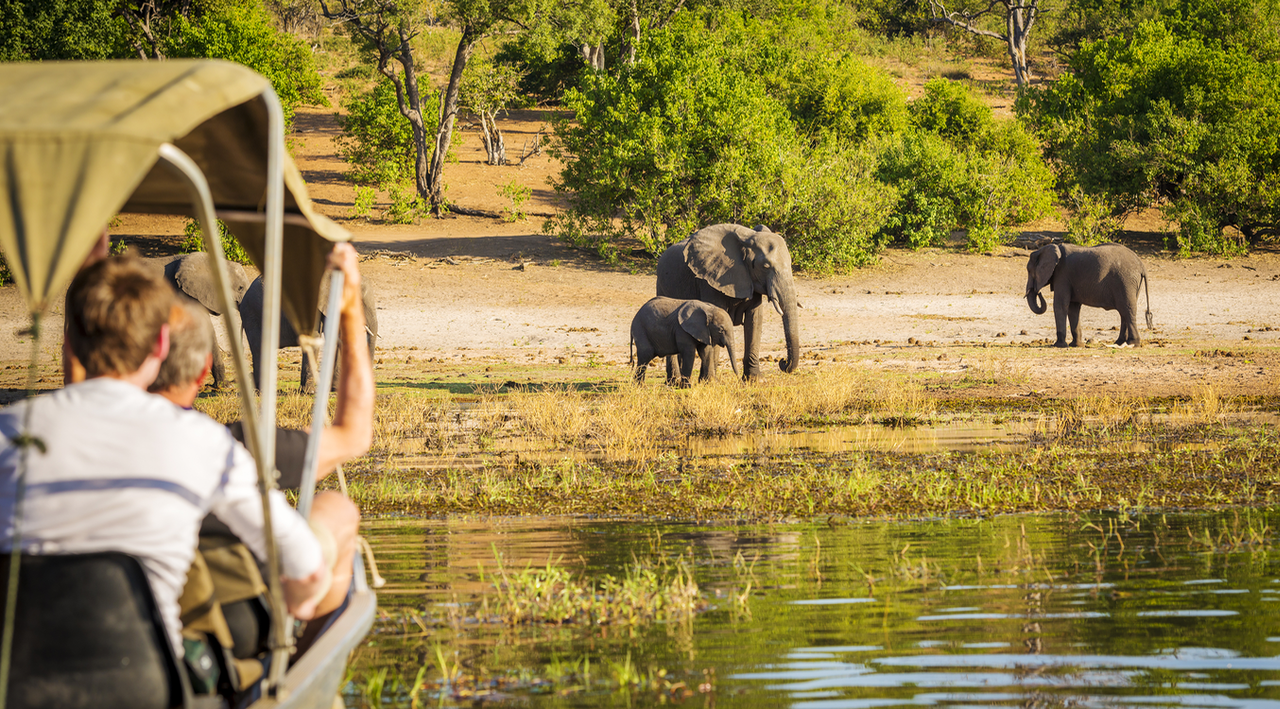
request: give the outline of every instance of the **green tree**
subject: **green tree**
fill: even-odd
[[[426,21],[426,9],[421,2],[412,0],[336,0],[332,5],[320,0],[324,17],[340,24],[375,62],[377,69],[394,86],[399,112],[409,125],[414,148],[414,182],[419,195],[429,202],[431,211],[438,214],[447,209],[464,213],[468,211],[446,203],[442,176],[445,156],[451,143],[457,117],[462,80],[467,65],[481,40],[501,27],[521,21],[528,9],[522,0],[449,0],[443,19],[459,31],[459,38],[446,87],[440,92],[437,110],[425,111],[418,67],[411,43]]]
[[[607,256],[616,253],[620,241],[635,239],[654,255],[702,225],[720,222],[763,223],[789,234],[797,265],[833,271],[868,261],[879,247],[871,240],[894,202],[893,191],[869,178],[875,159],[852,149],[835,128],[812,139],[796,128],[785,99],[771,95],[763,74],[774,74],[785,62],[760,47],[773,45],[764,24],[735,13],[683,13],[666,28],[641,37],[635,62],[614,76],[601,72],[584,77],[583,88],[566,93],[566,105],[575,112],[575,120],[558,125],[555,149],[566,163],[555,188],[570,194],[574,207],[546,225],[571,243],[592,246]],[[846,124],[811,110],[813,123]],[[832,81],[839,87],[858,82]]]
[[[909,105],[913,130],[889,140],[882,154],[877,176],[897,189],[902,201],[885,224],[885,236],[915,248],[943,244],[951,230],[965,229],[970,250],[986,251],[1002,240],[1005,227],[1028,222],[1045,215],[1052,205],[1053,175],[1040,156],[1037,143],[1018,121],[997,121],[985,104],[960,83],[935,78],[926,84],[924,95]]]
[[[475,115],[480,121],[481,138],[486,151],[487,161],[489,165],[502,165],[507,163],[504,137],[497,123],[497,116],[514,104],[518,104],[521,98],[518,89],[521,73],[511,65],[499,64],[483,58],[470,62],[462,84],[459,101],[461,106]]]
[[[1156,206],[1178,225],[1176,240],[1179,251],[1235,252],[1245,247],[1223,230],[1234,225],[1250,244],[1277,235],[1280,214],[1280,64],[1254,60],[1244,48],[1222,49],[1195,38],[1179,37],[1160,22],[1140,24],[1132,37],[1118,37],[1085,44],[1071,61],[1071,73],[1030,96],[1019,109],[1037,123],[1046,141],[1045,152],[1058,166],[1064,191],[1078,186],[1086,196],[1108,203],[1116,215]]]
[[[336,140],[339,154],[350,166],[350,177],[355,183],[367,185],[392,185],[411,179],[414,173],[415,148],[409,124],[400,113],[395,88],[389,79],[381,78],[370,90],[350,97],[342,102],[346,113],[337,119],[344,133]]]
[[[61,60],[81,60],[104,59],[121,56],[127,49],[127,26],[115,13],[113,3],[96,0],[3,0],[0,4],[0,61]]]
[[[181,15],[174,17],[170,34],[163,46],[168,56],[218,58],[237,62],[257,71],[271,81],[284,109],[287,122],[299,104],[328,105],[321,89],[322,82],[308,46],[296,37],[276,29],[269,14],[260,4],[251,0],[236,0],[217,5],[192,21]]]
[[[948,4],[940,0],[928,0],[935,22],[951,26],[974,35],[995,39],[1004,43],[1017,84],[1021,88],[1026,87],[1032,79],[1027,59],[1028,47],[1032,30],[1038,22],[1040,14],[1039,0],[949,0]]]

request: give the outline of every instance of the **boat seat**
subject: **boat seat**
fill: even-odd
[[[69,555],[22,555],[7,709],[90,709],[168,709],[193,706],[189,682],[166,637],[163,624],[143,568],[136,558],[116,552]],[[0,600],[7,596],[10,555],[0,555]]]

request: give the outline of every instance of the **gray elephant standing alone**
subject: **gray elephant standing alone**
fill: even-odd
[[[162,269],[164,279],[182,296],[199,304],[211,315],[220,317],[222,313],[208,261],[208,255],[203,251],[163,259],[144,259],[143,263],[152,269]],[[238,304],[251,283],[242,265],[234,262],[227,262],[233,300]],[[215,340],[213,352],[212,376],[214,387],[222,388],[226,381],[225,367],[220,347]]]
[[[258,277],[249,286],[240,302],[239,310],[244,330],[250,349],[252,372],[255,388],[259,387],[260,378],[258,372],[261,354],[261,335],[263,323],[262,317],[264,294],[262,279]],[[361,278],[362,297],[370,357],[373,361],[378,329],[375,294],[367,278]],[[300,388],[307,393],[313,393],[315,387],[313,379],[318,373],[316,365],[304,350],[300,379]],[[299,346],[298,335],[287,318],[281,317],[280,322],[279,348]],[[322,310],[320,317],[320,332],[325,331],[325,316],[322,309],[327,305],[329,278],[322,278],[319,303]],[[334,381],[339,380],[335,369]]]
[[[712,374],[712,366],[717,346],[725,347],[736,376],[738,372],[733,341],[733,324],[729,316],[722,308],[697,300],[680,300],[663,297],[655,297],[644,304],[632,319],[630,339],[634,348],[635,380],[638,384],[644,381],[647,366],[655,357],[679,356],[680,381],[674,383],[669,376],[668,384],[688,385],[691,380],[694,356],[701,358],[700,380],[707,380]]]
[[[701,229],[689,238],[671,246],[660,256],[657,266],[657,295],[684,300],[702,300],[726,310],[734,324],[744,327],[742,376],[750,380],[759,376],[759,355],[763,317],[763,300],[767,297],[782,317],[788,355],[778,363],[784,372],[796,370],[800,356],[798,300],[793,282],[789,250],[783,237],[762,226],[753,229],[734,224],[720,224]],[[672,362],[668,361],[668,375],[672,374]],[[711,374],[715,375],[713,355]]]
[[[1148,329],[1153,329],[1149,298],[1149,286],[1142,262],[1131,250],[1119,244],[1110,243],[1092,247],[1084,247],[1068,244],[1052,244],[1041,248],[1030,255],[1027,266],[1028,276],[1025,296],[1032,311],[1038,315],[1046,311],[1047,305],[1040,291],[1047,284],[1054,293],[1054,311],[1056,326],[1056,347],[1068,347],[1066,338],[1069,319],[1072,347],[1082,346],[1079,323],[1081,305],[1119,311],[1121,320],[1117,345],[1141,346],[1137,323],[1140,290],[1145,284],[1147,296],[1146,320]]]

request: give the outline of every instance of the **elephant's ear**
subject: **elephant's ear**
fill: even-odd
[[[1035,271],[1035,275],[1037,286],[1037,291],[1048,284],[1061,258],[1062,252],[1060,245],[1054,244],[1040,249]]]
[[[754,286],[748,264],[745,260],[740,232],[750,234],[755,232],[733,224],[721,224],[704,228],[691,236],[685,250],[685,261],[694,275],[708,283],[718,291],[732,298],[748,300],[754,293]]]
[[[181,292],[194,299],[215,315],[222,315],[221,308],[214,285],[207,254],[203,252],[195,252],[182,257],[174,274],[174,281]]]
[[[677,312],[678,322],[687,333],[699,342],[705,345],[712,344],[706,309],[697,301],[690,301],[681,306]]]

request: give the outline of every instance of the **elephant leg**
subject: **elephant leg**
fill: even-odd
[[[1141,338],[1139,332],[1136,304],[1128,304],[1120,309],[1121,323],[1119,336],[1116,343],[1118,345],[1129,345],[1135,347],[1141,347]]]
[[[676,355],[668,355],[665,360],[666,366],[666,384],[669,386],[677,386],[679,383],[679,364]]]
[[[303,393],[310,395],[316,394],[316,382],[319,378],[317,364],[315,360],[309,356],[304,348],[302,355],[302,362],[300,376],[300,388]]]
[[[763,312],[763,303],[747,310],[744,315],[744,333],[743,376],[744,380],[753,380],[760,377],[759,352],[762,332]]]
[[[1079,324],[1079,319],[1081,307],[1081,303],[1077,302],[1073,302],[1069,305],[1067,313],[1069,322],[1071,338],[1071,347],[1079,347],[1083,346],[1083,340],[1081,336]]]
[[[719,348],[714,345],[707,345],[698,353],[702,359],[702,365],[700,371],[700,378],[703,380],[712,379],[717,376],[718,358]]]
[[[699,377],[700,381],[708,381],[715,378],[715,367],[719,348],[714,345],[704,345],[697,348],[698,355],[701,360],[700,374]]]
[[[227,379],[222,350],[215,342],[212,352],[212,361],[211,372],[214,388],[222,389],[226,384]]]
[[[679,383],[682,388],[690,386],[694,363],[698,351],[691,339],[688,341],[683,341],[678,343],[679,351],[678,357],[680,369],[680,381]]]
[[[651,346],[647,343],[636,342],[636,360],[635,369],[633,374],[634,380],[637,384],[642,384],[645,380],[647,369],[651,362],[656,356]]]
[[[253,384],[255,390],[260,390],[261,386],[260,364],[261,354],[261,342],[251,335],[247,337],[249,346]]]
[[[1065,288],[1061,288],[1055,295],[1054,306],[1054,312],[1056,335],[1054,347],[1060,348],[1064,348],[1068,346],[1067,339],[1067,318],[1070,302],[1067,296]]]

